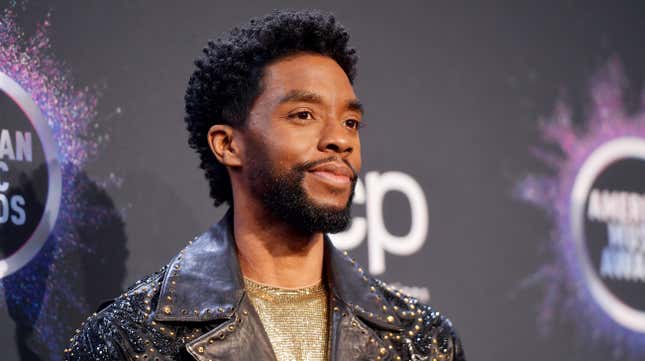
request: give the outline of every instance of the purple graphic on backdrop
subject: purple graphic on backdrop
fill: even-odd
[[[548,250],[552,260],[525,282],[542,284],[546,293],[538,317],[538,325],[546,332],[557,324],[557,318],[567,319],[576,325],[578,338],[588,344],[602,342],[605,347],[612,347],[612,354],[615,360],[642,359],[645,355],[645,232],[645,122],[645,96],[636,114],[628,114],[625,109],[623,98],[627,83],[620,62],[614,59],[592,79],[590,94],[591,105],[583,129],[573,126],[571,109],[563,102],[557,103],[553,117],[540,123],[544,143],[555,144],[560,152],[550,151],[545,148],[532,149],[532,153],[554,171],[550,175],[528,175],[517,188],[517,197],[546,210],[554,226]]]
[[[17,23],[18,16],[15,6],[3,11],[0,15],[0,72],[21,88],[36,104],[53,140],[60,177],[59,190],[60,202],[54,224],[47,224],[49,232],[38,251],[31,255],[25,264],[0,277],[0,308],[6,307],[9,315],[15,321],[17,345],[21,359],[32,354],[54,360],[59,360],[70,333],[69,324],[78,324],[65,319],[66,315],[86,315],[91,311],[85,296],[80,295],[83,264],[80,260],[90,259],[100,265],[95,245],[83,241],[106,224],[123,224],[112,208],[104,206],[107,202],[103,189],[85,175],[84,170],[107,138],[96,120],[96,92],[86,88],[80,90],[74,87],[69,71],[53,57],[48,30],[50,26],[48,17],[38,25],[33,34],[27,37]],[[22,179],[52,176],[45,161],[30,174],[22,174]],[[11,187],[25,189],[32,185],[23,183]],[[120,269],[110,270],[118,274]]]

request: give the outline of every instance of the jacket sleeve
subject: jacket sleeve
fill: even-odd
[[[114,361],[126,360],[128,359],[119,341],[122,339],[122,330],[108,318],[100,314],[91,316],[82,326],[70,340],[70,345],[64,351],[64,361]]]
[[[453,360],[456,361],[466,361],[465,355],[462,344],[460,339],[456,333],[453,328],[452,336],[453,342]]]
[[[441,315],[438,319],[437,325],[433,331],[433,340],[439,340],[440,343],[444,343],[439,345],[439,353],[444,353],[446,357],[446,361],[466,361],[465,355],[461,341],[451,321],[445,316]]]
[[[447,317],[428,306],[421,306],[425,308],[424,315],[420,320],[422,320],[426,330],[421,337],[417,337],[416,348],[422,354],[433,360],[442,361],[466,361],[464,352],[461,341],[451,321]]]

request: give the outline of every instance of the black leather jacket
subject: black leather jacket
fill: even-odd
[[[275,360],[271,345],[260,320],[245,293],[232,234],[232,217],[230,212],[220,222],[192,241],[163,269],[140,281],[106,307],[89,317],[72,338],[70,346],[65,351],[65,360],[255,360]],[[396,291],[381,281],[371,277],[350,257],[334,248],[329,239],[325,237],[324,267],[329,291],[329,354],[331,360],[420,360],[437,361],[444,360],[465,361],[462,346],[449,320],[432,308]]]

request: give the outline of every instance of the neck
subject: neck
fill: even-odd
[[[262,209],[256,201],[252,204],[240,204],[234,201],[234,236],[238,252],[239,262],[242,273],[245,277],[257,282],[281,288],[299,288],[309,286],[322,279],[324,244],[323,233],[305,234]]]

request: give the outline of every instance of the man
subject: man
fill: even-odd
[[[232,31],[206,47],[191,78],[186,95],[186,120],[191,146],[198,152],[216,205],[227,203],[231,206],[224,219],[188,244],[165,268],[134,285],[120,297],[86,321],[65,351],[67,360],[386,360],[464,360],[463,350],[450,322],[436,311],[368,276],[356,262],[333,247],[325,233],[339,232],[349,226],[350,205],[361,162],[359,131],[364,111],[352,88],[357,57],[348,44],[349,35],[331,15],[309,12],[275,12]]]

